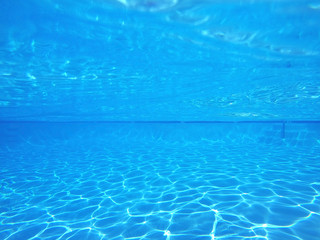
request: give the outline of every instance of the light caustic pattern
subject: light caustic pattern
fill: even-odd
[[[18,146],[1,148],[1,157],[0,239],[115,239],[162,239],[167,240],[190,239],[266,239],[275,240],[279,239],[294,240],[302,239],[315,240],[320,238],[320,176],[319,145],[303,147],[289,147],[284,144],[276,146],[269,144],[211,141],[204,139],[198,141],[170,142],[159,139],[151,139],[137,143],[124,142],[115,144],[111,138],[104,137],[91,139],[75,137],[67,140],[38,142],[27,140]]]

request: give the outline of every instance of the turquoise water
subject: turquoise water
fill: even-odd
[[[86,121],[98,120],[129,121],[234,120],[320,120],[319,94],[319,51],[319,23],[320,11],[318,1],[278,1],[264,0],[260,1],[182,0],[81,0],[76,2],[69,0],[29,0],[4,1],[1,5],[0,23],[1,97],[1,120]]]
[[[146,239],[181,240],[240,240],[244,239],[265,240],[320,240],[320,67],[320,27],[320,3],[316,1],[300,1],[142,0],[42,0],[17,1],[1,1],[0,10],[0,239],[11,240],[84,240],[130,240]]]
[[[282,123],[165,123],[38,123],[26,122],[24,123],[1,123],[0,128],[8,136],[1,141],[1,192],[0,239],[9,239],[193,239],[300,239],[317,240],[320,236],[320,142],[320,127],[318,123],[286,123],[286,139],[282,138]]]

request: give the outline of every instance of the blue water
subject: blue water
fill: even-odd
[[[0,5],[0,240],[85,240],[136,240],[140,239],[187,240],[316,240],[320,239],[320,29],[320,3],[316,1],[285,1],[262,0],[241,1],[225,0],[50,0],[4,1]]]
[[[320,77],[319,6],[318,1],[274,1],[170,0],[80,0],[76,2],[69,0],[28,0],[17,0],[0,3],[0,32],[1,120],[84,121],[101,120],[124,121],[227,120],[319,120]]]
[[[46,123],[25,122],[23,123],[0,123],[1,130],[6,136],[1,142],[0,155],[1,159],[0,238],[5,239],[207,239],[296,239],[317,240],[320,236],[320,123],[285,123],[285,139],[282,123],[104,123]]]

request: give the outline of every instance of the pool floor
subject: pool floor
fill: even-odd
[[[0,149],[0,181],[1,185],[0,206],[0,239],[47,239],[110,239],[114,240],[127,239],[201,240],[224,239],[316,240],[320,239],[320,144],[311,145],[296,145],[265,143],[254,141],[228,141],[221,139],[212,140],[205,138],[174,140],[170,141],[160,138],[127,139],[122,133],[121,139],[115,140],[115,135],[83,137],[75,135],[67,138],[34,140],[26,137],[17,144],[2,145]]]

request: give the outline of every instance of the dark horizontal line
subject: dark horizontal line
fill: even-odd
[[[107,124],[111,123],[128,124],[218,124],[229,123],[227,124],[256,123],[320,123],[320,120],[263,120],[259,121],[259,120],[229,121],[20,121],[14,120],[16,121],[11,121],[5,120],[7,121],[0,121],[0,125],[2,123],[62,123],[66,124],[83,123],[102,123]]]

